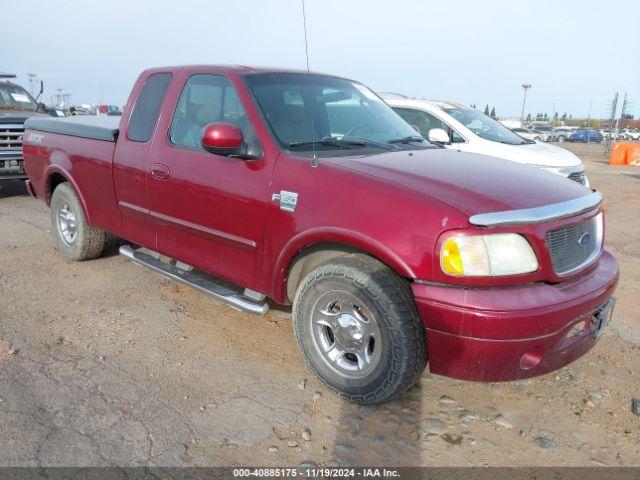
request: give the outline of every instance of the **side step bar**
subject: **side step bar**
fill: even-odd
[[[124,245],[119,248],[120,254],[138,264],[149,268],[171,279],[187,285],[197,290],[207,294],[237,309],[259,315],[264,315],[269,311],[269,307],[267,303],[254,301],[244,297],[239,293],[217,282],[215,278],[197,271],[187,271],[180,269],[173,265],[165,263],[149,254],[134,250],[129,246]]]

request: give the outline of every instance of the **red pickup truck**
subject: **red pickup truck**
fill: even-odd
[[[611,317],[614,290],[619,276],[616,261],[604,247],[604,220],[600,193],[535,168],[493,158],[443,149],[424,140],[373,92],[358,82],[327,75],[243,67],[192,66],[149,69],[137,79],[119,126],[111,118],[31,119],[26,122],[24,149],[29,193],[50,205],[53,230],[59,250],[71,260],[98,258],[109,234],[127,240],[119,251],[130,259],[248,312],[266,314],[266,296],[281,304],[292,304],[294,333],[306,363],[327,386],[355,402],[370,403],[386,401],[415,384],[428,361],[431,372],[463,379],[483,381],[515,380],[542,374],[571,363],[592,347]]]

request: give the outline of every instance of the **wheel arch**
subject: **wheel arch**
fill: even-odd
[[[69,172],[59,165],[50,165],[45,172],[45,202],[49,207],[51,204],[51,199],[55,188],[62,183],[68,183],[71,187],[78,198],[82,207],[85,218],[88,224],[91,225],[91,219],[86,202],[81,192],[73,178],[69,173]]]
[[[324,229],[305,232],[291,239],[282,250],[276,262],[272,287],[273,296],[274,300],[285,303],[292,301],[296,289],[302,279],[312,268],[331,258],[356,253],[370,256],[383,263],[401,277],[410,278],[416,278],[412,268],[407,264],[387,246],[367,236],[342,229]]]

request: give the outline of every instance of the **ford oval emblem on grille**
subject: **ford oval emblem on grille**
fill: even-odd
[[[583,247],[587,246],[590,242],[591,238],[591,236],[588,232],[584,232],[579,236],[578,240],[578,244]]]

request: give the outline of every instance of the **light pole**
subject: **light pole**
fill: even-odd
[[[36,74],[32,73],[27,73],[28,78],[29,77],[30,90],[29,94],[30,93],[32,97],[35,96],[34,89],[34,85]]]
[[[530,84],[522,84],[522,87],[524,91],[521,116],[521,122],[524,123],[525,106],[526,102],[527,90],[533,86]]]

